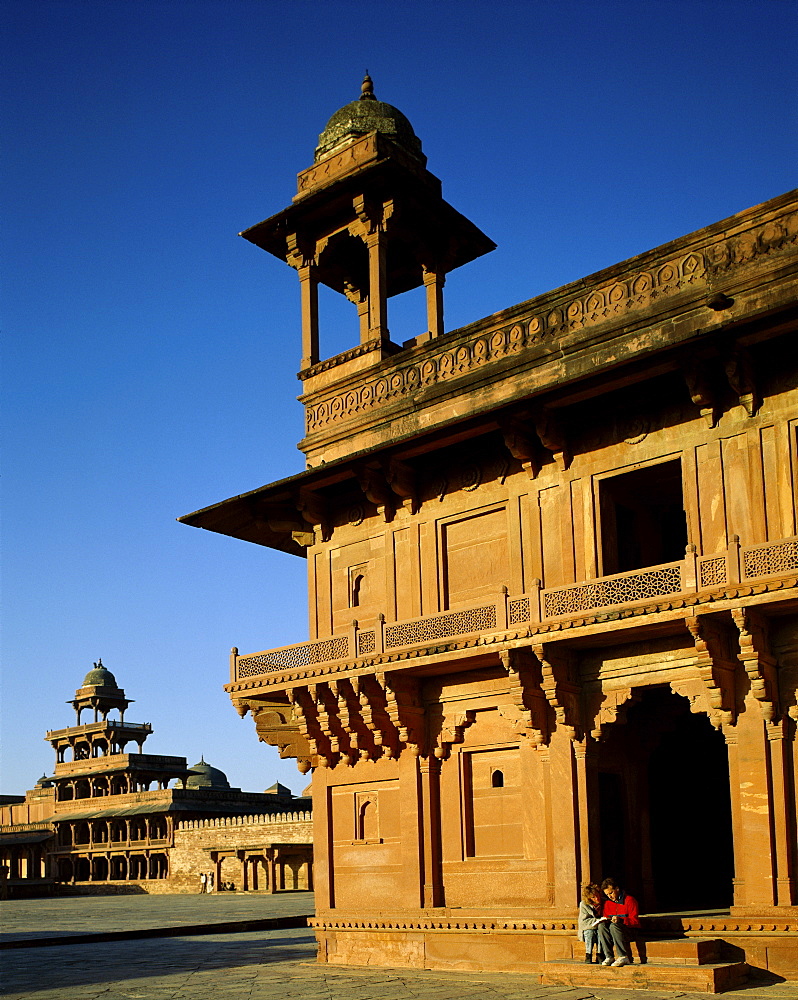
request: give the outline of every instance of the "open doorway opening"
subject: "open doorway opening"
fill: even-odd
[[[727,748],[722,734],[713,728],[705,714],[692,714],[683,708],[673,714],[668,727],[649,758],[648,769],[652,877],[658,908],[663,911],[727,908],[733,903],[733,858],[731,812]]]
[[[727,749],[722,734],[714,729],[705,714],[691,714],[688,699],[673,694],[668,686],[646,689],[626,712],[626,722],[613,724],[599,745],[599,829],[602,876],[616,876],[640,902],[645,912],[679,912],[728,908],[733,900],[733,849]]]

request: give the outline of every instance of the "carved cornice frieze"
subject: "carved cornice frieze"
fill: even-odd
[[[321,931],[378,930],[462,932],[468,930],[480,931],[497,930],[512,932],[538,931],[577,932],[577,921],[570,919],[504,919],[493,916],[463,919],[459,914],[454,916],[443,913],[430,916],[404,915],[392,918],[383,915],[364,917],[358,912],[336,916],[316,916],[308,919],[309,926]],[[675,937],[687,931],[746,935],[775,933],[792,940],[798,928],[798,920],[790,914],[776,919],[731,917],[701,918],[649,916],[642,916],[643,928],[658,931],[666,931]]]
[[[438,346],[427,345],[421,355],[403,364],[392,363],[390,370],[363,380],[358,387],[306,404],[306,432],[313,433],[400,398],[410,398],[420,390],[468,374],[491,364],[532,349],[539,350],[545,343],[607,322],[650,310],[653,304],[694,288],[713,288],[755,260],[788,251],[798,243],[798,213],[794,211],[728,237],[723,235],[703,245],[658,261],[577,294],[556,297],[556,293],[531,301],[529,313],[495,329],[474,328],[469,334],[446,336]],[[744,378],[734,369],[728,377],[740,381],[742,403],[750,394]],[[351,351],[322,364],[331,368],[347,359]],[[315,366],[302,373],[304,377],[326,368]]]

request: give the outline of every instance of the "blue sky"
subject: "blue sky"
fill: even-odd
[[[223,691],[230,645],[247,653],[303,640],[306,635],[305,561],[178,524],[178,516],[301,470],[298,293],[295,273],[236,234],[287,206],[329,115],[356,96],[367,67],[378,95],[408,115],[448,199],[499,244],[496,252],[450,275],[446,289],[446,327],[455,328],[766,200],[795,186],[798,4],[789,0],[661,0],[560,2],[261,0],[15,0],[1,3],[6,153],[3,168],[4,472],[2,750],[0,792],[21,793],[54,765],[43,731],[72,723],[68,699],[99,656],[135,701],[127,717],[156,727],[146,749],[210,761],[246,790],[260,790],[278,779],[300,792],[307,780],[256,739],[251,720],[239,720]],[[322,302],[322,350],[329,355],[357,342],[356,318],[329,295]],[[390,304],[389,325],[400,343],[425,327],[421,301],[411,293]]]

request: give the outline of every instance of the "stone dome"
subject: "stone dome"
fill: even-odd
[[[229,782],[225,773],[205,762],[203,756],[200,762],[189,769],[189,774],[186,783],[187,788],[200,788],[224,790],[230,790]]]
[[[377,100],[373,94],[371,78],[366,74],[362,87],[361,97],[341,108],[332,115],[320,137],[315,153],[315,163],[367,134],[375,131],[390,138],[406,151],[418,159],[425,161],[420,142],[406,116],[392,105]]]
[[[92,670],[87,673],[83,682],[82,687],[92,686],[118,689],[118,685],[113,674],[103,666],[101,658],[94,665]]]

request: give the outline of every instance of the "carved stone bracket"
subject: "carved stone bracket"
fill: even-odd
[[[505,445],[514,459],[518,460],[530,479],[534,479],[538,474],[540,467],[537,440],[536,436],[530,432],[523,414],[516,414],[500,423]]]
[[[582,726],[580,705],[581,687],[577,677],[573,653],[569,650],[551,643],[533,644],[532,649],[540,662],[541,672],[541,686],[546,699],[554,711],[556,723],[566,729],[572,739],[581,739]]]
[[[377,678],[385,694],[386,702],[386,710],[389,718],[396,728],[401,742],[416,756],[426,754],[425,713],[419,697],[418,682],[413,678],[404,676],[400,674],[378,673]]]
[[[563,427],[559,418],[550,410],[544,407],[535,414],[535,425],[538,436],[542,444],[553,456],[559,471],[564,472],[570,466],[571,456]]]
[[[358,483],[365,497],[377,507],[378,512],[387,523],[392,520],[395,512],[396,498],[397,494],[393,491],[386,477],[385,471],[381,468],[368,465],[361,465],[357,470]]]
[[[314,242],[300,237],[297,233],[289,233],[286,237],[286,262],[296,270],[313,265],[317,259],[316,247]]]
[[[396,206],[392,198],[382,203],[377,203],[359,194],[353,199],[353,207],[358,221],[349,226],[352,233],[362,238],[387,228],[389,221],[396,213]]]
[[[382,752],[390,758],[398,758],[400,747],[399,733],[387,710],[387,699],[384,689],[374,675],[362,675],[353,679],[353,689],[357,696],[360,707],[360,716],[373,742],[375,756]]]
[[[501,661],[508,674],[512,704],[512,718],[503,706],[499,706],[500,713],[513,723],[518,735],[527,737],[533,745],[538,746],[546,742],[550,734],[548,718],[548,705],[542,687],[542,674],[540,660],[527,649],[510,649],[500,652]]]
[[[293,717],[297,724],[301,733],[305,736],[311,752],[316,758],[319,765],[323,767],[334,766],[333,753],[328,735],[324,731],[320,722],[316,703],[312,693],[305,687],[296,687],[289,692],[293,707]]]
[[[752,608],[740,608],[731,610],[731,615],[739,631],[740,652],[739,656],[751,685],[751,692],[759,703],[764,720],[768,723],[776,721],[779,715],[777,670],[776,659],[771,650],[769,639],[767,620]]]
[[[332,535],[332,531],[327,504],[317,494],[306,488],[301,488],[296,501],[297,508],[301,513],[304,520],[315,528],[319,528],[323,541],[329,541]]]
[[[602,738],[604,727],[616,723],[625,723],[627,710],[640,699],[640,692],[635,689],[630,687],[606,692],[599,690],[585,695],[585,727],[592,724],[591,734],[596,741]]]
[[[242,718],[248,711],[252,715],[259,740],[269,745],[277,747],[281,758],[296,758],[299,770],[305,774],[317,761],[308,741],[295,720],[291,704],[287,702],[265,702],[260,699],[236,699],[235,706]]]
[[[699,408],[701,414],[712,429],[719,419],[720,408],[715,388],[707,362],[694,360],[684,369],[684,376],[692,402]]]
[[[339,680],[332,683],[332,687],[336,695],[338,706],[338,716],[342,727],[347,734],[350,748],[349,760],[341,762],[346,763],[352,762],[361,754],[368,759],[376,759],[382,751],[376,744],[374,731],[367,725],[363,715],[361,702],[351,680]]]
[[[708,691],[702,680],[698,678],[689,678],[671,682],[669,686],[674,694],[687,698],[690,704],[690,713],[711,715],[711,708]]]
[[[724,367],[729,384],[737,396],[749,417],[753,417],[763,402],[755,381],[754,372],[749,353],[743,348],[737,347],[726,360]]]
[[[250,515],[253,521],[260,530],[272,532],[276,534],[289,534],[296,543],[304,547],[308,547],[314,543],[315,537],[312,525],[296,507],[288,505],[277,506],[265,505],[252,496],[247,502]]]
[[[709,703],[709,719],[716,728],[735,723],[737,713],[737,703],[735,669],[735,660],[730,651],[730,637],[728,631],[721,622],[706,615],[685,618],[685,624],[693,639],[696,652],[698,673],[706,689]]]
[[[315,703],[317,724],[329,744],[329,762],[333,767],[338,760],[345,765],[353,764],[357,755],[350,742],[349,734],[344,727],[339,715],[339,703],[335,693],[327,683],[311,684],[308,689]]]
[[[393,493],[409,506],[411,513],[415,514],[420,508],[416,475],[412,467],[396,458],[391,458],[384,469],[385,481]]]
[[[438,704],[435,720],[430,719],[430,729],[437,728],[437,733],[430,732],[430,750],[434,745],[433,756],[439,759],[445,759],[449,757],[452,745],[464,742],[464,731],[475,722],[476,714],[475,710],[453,711],[445,706]]]

